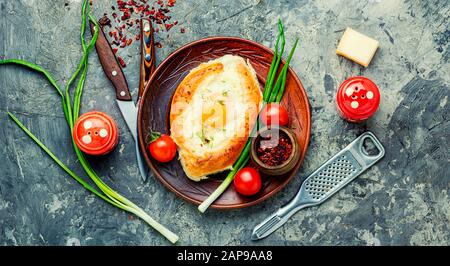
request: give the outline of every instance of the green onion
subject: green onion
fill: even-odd
[[[263,107],[268,102],[280,102],[284,92],[288,68],[298,42],[298,37],[296,40],[293,47],[290,52],[287,60],[282,69],[274,86],[272,87],[283,54],[285,42],[284,30],[281,22],[279,19],[278,24],[279,33],[276,40],[274,56],[268,74],[263,94]],[[250,157],[249,154],[251,143],[251,138],[256,132],[257,127],[255,125],[243,150],[236,161],[233,166],[233,170],[229,172],[225,179],[222,182],[210,196],[198,206],[198,210],[203,213],[228,187],[233,180],[236,173],[248,163]],[[282,40],[281,51],[278,51],[278,46],[280,38]]]
[[[82,93],[87,73],[89,51],[90,52],[94,46],[99,32],[99,26],[97,22],[90,13],[87,0],[84,0],[82,7],[82,23],[80,35],[83,53],[82,58],[76,70],[65,87],[65,94],[60,88],[53,77],[46,71],[40,67],[32,63],[16,59],[0,60],[0,65],[5,64],[16,64],[30,68],[35,71],[43,74],[55,88],[61,97],[64,114],[70,129],[72,130],[79,113]],[[157,222],[135,204],[112,189],[97,175],[83,153],[79,149],[73,140],[73,146],[77,156],[86,173],[100,190],[99,191],[87,183],[73,172],[65,165],[27,128],[11,113],[7,112],[10,117],[30,138],[54,160],[58,165],[85,188],[107,202],[121,209],[134,214],[141,218],[156,230],[166,237],[170,242],[174,243],[180,238],[162,225]],[[94,35],[87,46],[84,39],[86,24],[86,14],[95,25]],[[79,75],[81,73],[75,91],[73,107],[70,98],[70,89],[71,85]]]
[[[178,237],[162,225],[157,222],[148,215],[142,210],[136,206],[131,206],[106,197],[78,176],[63,163],[26,127],[11,113],[9,111],[8,114],[13,121],[43,150],[66,172],[73,178],[82,185],[88,190],[97,196],[109,203],[119,208],[137,215],[158,231],[165,236],[174,244],[178,239]]]
[[[280,102],[284,92],[287,73],[291,59],[295,51],[298,42],[298,38],[296,38],[294,45],[290,52],[288,57],[283,67],[272,92],[268,102]]]
[[[55,80],[47,71],[36,65],[32,63],[25,61],[17,59],[8,59],[6,60],[0,60],[0,65],[7,64],[14,64],[30,68],[36,72],[42,73],[48,80],[52,86],[54,86],[60,96],[61,96],[63,109],[66,119],[68,119],[67,107],[65,104],[64,95],[62,91],[58,85]]]
[[[97,22],[90,13],[89,6],[85,0],[82,6],[82,23],[80,33],[80,37],[82,48],[84,53],[89,53],[94,46],[99,34],[98,28],[99,26]],[[76,121],[76,117],[78,119],[81,100],[81,97],[83,90],[88,68],[87,62],[88,60],[86,59],[83,66],[83,70],[80,78],[75,92],[74,103],[74,110],[73,115]],[[87,47],[86,44],[85,39],[86,19],[85,13],[88,13],[89,18],[95,25],[95,29],[94,34],[91,41]]]
[[[285,43],[284,28],[282,23],[281,20],[278,20],[278,27],[279,31],[276,42],[275,46],[275,50],[274,57],[271,64],[266,81],[265,87],[263,93],[263,98],[264,102],[267,102],[269,96],[270,96],[272,88],[272,85],[276,75],[280,61],[284,51]],[[281,51],[278,50],[278,46],[281,37],[282,43]]]
[[[34,134],[29,131],[29,129],[20,122],[17,117],[15,117],[12,113],[8,112],[9,117],[40,147],[65,171],[73,178],[87,189],[99,197],[112,204],[116,206],[118,206],[108,198],[106,197],[79,177],[65,165],[37,138]]]

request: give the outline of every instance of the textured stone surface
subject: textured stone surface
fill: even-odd
[[[450,92],[449,1],[389,0],[345,1],[330,0],[305,1],[245,0],[241,1],[203,0],[178,0],[172,15],[181,22],[168,35],[158,35],[163,47],[157,51],[158,63],[175,49],[189,42],[206,36],[223,35],[241,36],[272,47],[278,16],[285,22],[288,47],[298,35],[300,44],[292,64],[307,90],[312,110],[311,142],[304,162],[297,176],[286,188],[269,200],[248,209],[224,212],[211,210],[203,215],[192,205],[176,197],[151,176],[146,184],[141,183],[135,161],[131,135],[127,131],[113,100],[113,90],[102,72],[96,55],[92,54],[89,61],[89,71],[81,111],[93,109],[105,111],[114,117],[122,130],[118,147],[113,154],[93,162],[95,168],[111,185],[181,236],[180,244],[193,245],[413,245],[450,244],[450,147],[449,100]],[[69,134],[56,92],[41,76],[17,67],[1,66],[0,74],[0,245],[169,245],[166,240],[140,220],[104,203],[90,194],[58,168],[7,116],[6,110],[13,112],[71,168],[82,174],[71,148]],[[59,84],[65,84],[80,58],[79,27],[80,23],[80,0],[53,1],[49,0],[0,0],[0,57],[25,59],[37,63],[52,72]],[[365,130],[372,130],[388,150],[384,159],[320,207],[303,210],[290,219],[284,227],[262,241],[250,242],[250,236],[253,226],[292,197],[304,178],[327,159]],[[364,75],[374,80],[380,86],[382,97],[380,110],[371,120],[359,125],[346,123],[336,114],[334,103],[334,95],[338,85],[350,75]],[[380,48],[370,66],[366,69],[335,55],[334,50],[343,31],[348,25],[380,41]],[[134,44],[125,51],[128,67],[124,70],[135,95],[138,82],[138,45]],[[97,18],[110,10],[108,1],[95,1],[94,12]],[[186,27],[186,34],[180,34],[179,27]]]

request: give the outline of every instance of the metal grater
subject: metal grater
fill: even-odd
[[[308,177],[306,178],[295,197],[286,205],[280,209],[254,228],[251,239],[258,240],[266,237],[280,227],[294,214],[298,211],[304,208],[318,205],[322,203],[374,164],[384,156],[385,152],[384,148],[372,132],[365,132],[346,147],[316,170]],[[366,141],[370,142],[377,150],[377,154],[370,154],[363,145]]]

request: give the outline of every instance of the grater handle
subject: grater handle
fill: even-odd
[[[291,216],[303,208],[307,207],[307,205],[297,205],[294,200],[289,203],[281,208],[276,212],[271,215],[262,222],[260,224],[256,225],[252,233],[251,240],[259,240],[265,238],[279,228],[288,221]]]
[[[289,203],[282,207],[276,212],[278,216],[284,218],[286,217],[286,219],[290,218],[291,216],[297,212],[302,209],[311,206],[308,204],[302,203],[298,203],[298,200],[294,199],[289,202]]]
[[[288,220],[289,218],[300,210],[311,206],[317,205],[316,203],[305,201],[303,195],[304,191],[301,187],[293,199],[292,199],[285,205],[280,208],[276,213],[278,217]]]
[[[288,221],[290,217],[300,210],[307,207],[312,206],[309,204],[299,203],[299,194],[287,204],[271,215],[262,222],[255,227],[252,233],[251,240],[258,240],[266,237],[272,233]]]

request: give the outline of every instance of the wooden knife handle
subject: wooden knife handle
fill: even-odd
[[[116,92],[116,99],[124,101],[131,101],[132,99],[130,92],[128,88],[127,82],[123,72],[112,49],[110,44],[106,38],[102,26],[100,26],[98,38],[95,45],[99,59],[105,74],[112,83],[115,88]],[[92,33],[94,33],[95,25],[90,21],[90,28]]]
[[[154,72],[156,67],[155,68],[156,62],[155,53],[154,38],[154,34],[152,25],[151,20],[141,19],[140,29],[141,33],[141,47],[140,52],[141,50],[140,79],[138,97],[141,97],[149,80],[151,76]],[[144,22],[148,23],[148,28],[146,28]]]

